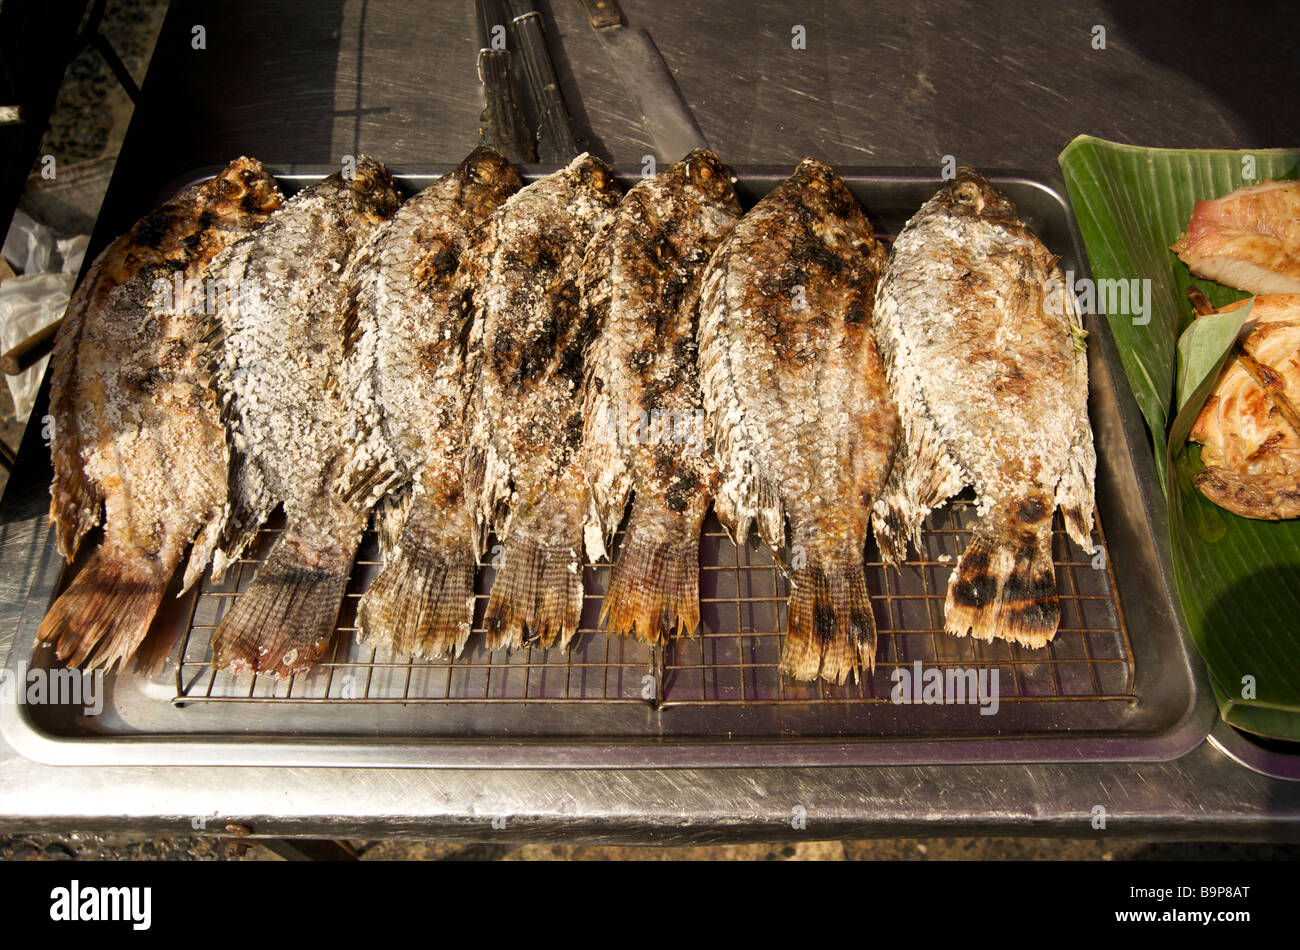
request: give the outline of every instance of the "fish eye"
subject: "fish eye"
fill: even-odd
[[[483,184],[490,184],[495,181],[496,176],[493,164],[489,159],[480,159],[472,163],[470,170],[471,177],[476,183]]]

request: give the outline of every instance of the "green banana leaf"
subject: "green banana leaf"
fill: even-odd
[[[1300,168],[1300,149],[1241,151],[1150,149],[1117,144],[1081,135],[1058,158],[1096,281],[1150,280],[1149,314],[1114,313],[1107,316],[1127,377],[1149,428],[1157,470],[1169,503],[1169,537],[1178,597],[1190,633],[1206,663],[1224,720],[1240,729],[1275,738],[1300,740],[1300,521],[1272,523],[1239,518],[1206,501],[1191,481],[1201,467],[1199,447],[1186,444],[1186,436],[1225,359],[1235,332],[1227,321],[1183,337],[1194,318],[1185,292],[1197,285],[1217,308],[1250,295],[1208,281],[1195,279],[1169,248],[1184,230],[1197,200],[1217,197],[1257,181],[1296,178]]]

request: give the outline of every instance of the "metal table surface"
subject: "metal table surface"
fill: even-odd
[[[624,0],[628,20],[650,30],[710,143],[732,164],[792,163],[809,153],[836,164],[937,167],[946,154],[978,167],[1017,167],[1055,177],[1055,155],[1078,132],[1147,145],[1254,148],[1295,143],[1300,107],[1295,99],[1255,93],[1294,68],[1292,7],[1278,2],[1246,15],[1226,5],[1075,2],[1060,10],[1024,4],[693,2],[680,0]],[[1273,780],[1245,769],[1209,742],[1170,762],[841,768],[596,771],[495,771],[169,767],[56,767],[39,765],[0,745],[0,828],[130,830],[152,833],[220,832],[228,821],[249,825],[258,835],[343,837],[414,836],[649,843],[950,834],[1116,835],[1191,839],[1300,839],[1300,784]],[[279,167],[339,162],[343,155],[369,151],[394,168],[457,161],[476,141],[479,106],[472,3],[330,0],[309,4],[272,1],[246,5],[176,2],[170,10],[99,221],[92,252],[131,224],[167,183],[245,152]],[[637,164],[653,149],[575,0],[552,0],[544,17],[565,95],[588,147],[617,163]],[[0,659],[7,655],[28,585],[22,555],[46,527],[41,492],[17,484],[7,492],[0,528]],[[791,48],[796,25],[806,30],[806,49]],[[1105,49],[1094,48],[1095,26],[1105,27]]]

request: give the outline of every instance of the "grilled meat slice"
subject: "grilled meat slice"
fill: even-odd
[[[1264,520],[1281,520],[1300,516],[1300,435],[1296,410],[1300,401],[1300,295],[1270,295],[1256,297],[1251,312],[1252,329],[1240,345],[1244,353],[1228,363],[1198,416],[1188,439],[1203,444],[1201,458],[1206,467],[1193,478],[1198,489],[1215,504],[1243,517]],[[1244,305],[1237,302],[1224,310],[1232,310]]]
[[[1194,275],[1257,294],[1300,294],[1300,181],[1273,181],[1242,188],[1218,199],[1197,201],[1186,232],[1172,247]]]

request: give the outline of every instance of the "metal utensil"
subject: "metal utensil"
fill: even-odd
[[[517,107],[510,78],[510,54],[506,46],[508,16],[497,0],[475,0],[480,47],[477,60],[478,75],[484,91],[484,108],[480,120],[480,139],[482,144],[495,148],[515,164],[536,162],[534,139]]]
[[[580,150],[572,130],[568,114],[547,49],[540,14],[529,0],[510,0],[511,29],[522,60],[529,93],[537,118],[537,151],[539,161],[545,164],[564,164],[578,154]]]
[[[643,116],[660,161],[676,162],[694,148],[707,147],[707,141],[696,123],[663,58],[648,33],[643,29],[624,25],[622,12],[616,0],[582,0],[588,19],[606,51],[620,80]]]

